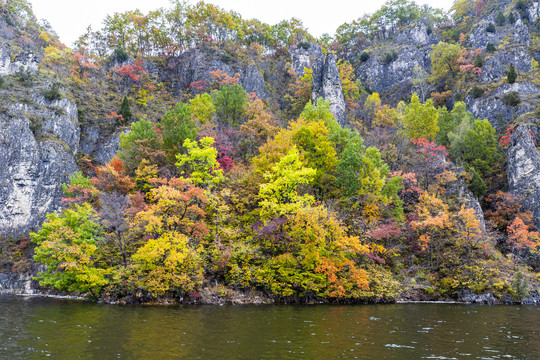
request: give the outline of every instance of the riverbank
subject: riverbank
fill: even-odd
[[[104,296],[99,302],[110,304],[166,305],[243,305],[254,304],[258,305],[273,304],[385,304],[389,303],[408,304],[473,304],[496,305],[500,304],[509,305],[515,304],[540,305],[540,292],[537,290],[531,293],[520,301],[515,300],[508,296],[498,297],[491,293],[475,294],[466,290],[460,292],[456,298],[437,296],[420,288],[404,290],[397,298],[359,299],[344,299],[302,298],[294,297],[284,298],[272,297],[260,291],[252,290],[238,290],[226,287],[221,284],[214,284],[207,286],[196,292],[177,297],[170,296],[166,297],[154,298],[147,294],[138,293],[123,297]],[[9,295],[81,300],[90,300],[85,294],[68,294],[41,287],[33,278],[32,274],[26,273],[0,273],[0,295]]]

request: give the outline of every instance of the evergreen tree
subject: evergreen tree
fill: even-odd
[[[132,117],[132,113],[130,107],[129,101],[127,97],[128,96],[125,96],[122,101],[121,106],[119,111],[119,115],[120,115],[123,117],[124,121],[129,121]]]
[[[513,63],[511,63],[507,75],[507,80],[509,84],[511,84],[515,83],[517,76]]]

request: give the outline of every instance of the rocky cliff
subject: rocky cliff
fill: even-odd
[[[341,85],[341,80],[336,61],[336,56],[332,54],[324,54],[322,48],[316,44],[312,44],[308,49],[298,48],[292,51],[292,66],[297,76],[304,76],[304,67],[313,70],[313,86],[312,101],[315,102],[319,97],[329,101],[332,112],[340,124],[345,125],[345,116],[346,104]]]
[[[536,227],[540,229],[540,151],[537,149],[533,134],[529,126],[521,125],[515,131],[512,135],[512,141],[511,146],[508,150],[508,179],[510,191],[516,195],[522,198],[523,205],[532,211]]]

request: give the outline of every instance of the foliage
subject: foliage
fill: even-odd
[[[511,84],[515,83],[517,76],[513,63],[511,63],[509,69],[507,73],[507,81],[510,85]]]
[[[122,101],[118,115],[119,114],[125,122],[131,120],[132,116],[132,113],[130,108],[130,104],[128,99],[127,96],[125,96]]]
[[[294,214],[297,210],[312,204],[314,200],[312,196],[308,195],[298,195],[298,185],[308,184],[312,181],[316,173],[315,169],[304,167],[300,159],[300,155],[295,146],[269,171],[264,174],[266,182],[260,185],[259,195],[261,208],[261,219],[267,219],[290,214]]]
[[[183,146],[187,150],[187,154],[178,154],[176,166],[180,168],[187,168],[181,171],[182,174],[189,174],[189,177],[182,178],[195,185],[198,185],[204,188],[213,188],[224,180],[223,172],[217,160],[217,150],[212,146],[216,140],[210,137],[204,137],[198,143],[188,138],[184,141]]]
[[[63,291],[91,292],[95,298],[108,283],[107,271],[98,267],[98,260],[95,256],[101,233],[101,229],[96,220],[96,215],[89,203],[81,206],[77,205],[74,209],[67,209],[60,215],[52,213],[47,216],[47,220],[39,231],[30,235],[33,242],[37,244],[34,259],[47,266],[46,270],[39,273],[37,278],[42,286],[50,286]]]
[[[220,120],[231,125],[237,126],[241,122],[244,111],[244,107],[247,102],[247,94],[239,84],[227,84],[222,86],[220,90],[214,93],[213,99],[216,112]]]
[[[502,100],[503,103],[508,106],[516,106],[520,104],[521,102],[521,100],[518,92],[512,91],[503,95]]]
[[[437,124],[439,115],[436,108],[435,108],[431,99],[427,100],[425,104],[421,104],[417,95],[413,94],[410,103],[405,110],[403,127],[408,137],[416,139],[421,138],[426,138],[430,140],[434,140],[439,128]]]
[[[192,118],[191,107],[181,102],[180,102],[175,105],[176,106],[165,114],[159,125],[159,129],[162,135],[163,143],[163,148],[166,153],[167,158],[169,162],[174,163],[176,160],[176,156],[182,152],[181,146],[183,145],[186,139],[195,139],[198,133],[198,128]]]

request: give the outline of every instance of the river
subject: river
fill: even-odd
[[[321,305],[207,306],[179,306],[169,307],[104,305],[72,300],[0,296],[0,359],[282,359],[540,359],[540,306],[489,306],[446,304],[412,304],[335,306]]]

